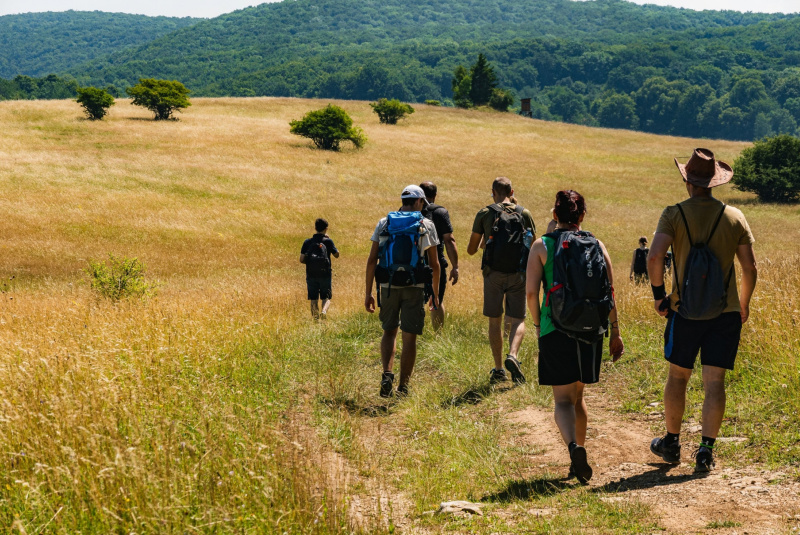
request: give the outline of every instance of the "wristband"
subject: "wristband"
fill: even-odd
[[[659,286],[655,286],[651,284],[652,291],[654,300],[663,300],[666,296],[665,285],[663,284]]]

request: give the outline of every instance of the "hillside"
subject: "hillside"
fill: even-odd
[[[652,311],[650,289],[628,281],[627,269],[639,235],[651,235],[663,208],[684,198],[687,192],[672,160],[705,145],[730,164],[747,144],[661,136],[531,120],[514,115],[418,106],[415,114],[397,126],[381,125],[366,101],[339,101],[370,139],[364,149],[327,153],[289,133],[289,121],[328,103],[327,99],[197,99],[178,121],[154,122],[148,112],[120,100],[105,121],[84,121],[75,101],[0,102],[0,248],[0,457],[0,519],[26,533],[445,533],[709,533],[790,533],[800,519],[800,384],[796,312],[800,307],[800,257],[785,245],[800,240],[800,214],[796,206],[763,204],[727,185],[714,194],[744,212],[755,236],[760,275],[735,370],[728,377],[728,407],[719,443],[717,471],[706,478],[693,477],[690,453],[697,442],[702,386],[698,372],[689,386],[683,465],[668,467],[648,452],[649,439],[663,431],[662,387],[668,369],[662,355],[664,321]],[[511,177],[519,201],[531,210],[540,233],[547,224],[556,190],[573,187],[587,197],[585,227],[603,240],[612,258],[625,354],[618,363],[604,362],[599,385],[587,386],[590,426],[587,449],[596,474],[588,488],[565,478],[569,462],[553,422],[551,389],[537,386],[537,342],[530,329],[520,352],[529,383],[519,388],[487,385],[491,359],[481,307],[480,258],[464,254],[475,212],[489,202],[490,181],[499,174]],[[427,180],[439,184],[439,202],[449,208],[461,257],[459,283],[446,291],[447,325],[439,335],[425,328],[408,400],[378,398],[380,323],[363,309],[364,267],[375,222],[398,205],[403,186]],[[334,261],[334,296],[327,323],[310,323],[300,247],[318,217],[325,217],[342,256]],[[144,261],[148,280],[160,283],[155,298],[112,303],[98,297],[89,284],[88,261],[108,259],[108,253]],[[485,514],[466,518],[426,514],[445,500],[479,501]]]
[[[0,16],[0,78],[11,78],[18,75],[39,76],[64,72],[86,62],[127,48],[141,45],[181,28],[193,25],[200,19],[186,18],[151,17],[118,13],[66,11]]]

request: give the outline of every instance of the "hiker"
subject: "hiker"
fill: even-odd
[[[584,396],[584,386],[598,382],[603,348],[603,336],[609,336],[609,350],[615,363],[624,352],[613,294],[613,268],[605,246],[590,233],[580,229],[586,212],[585,199],[572,189],[557,192],[553,215],[557,224],[555,230],[533,243],[527,267],[527,300],[538,339],[539,351],[538,369],[540,385],[551,385],[553,391],[555,420],[567,448],[571,460],[569,477],[576,476],[581,484],[586,484],[592,476],[592,469],[588,462],[585,446],[588,412]],[[544,293],[540,305],[540,287]]]
[[[639,247],[635,249],[633,254],[630,271],[630,280],[635,282],[637,284],[643,284],[649,280],[647,272],[647,258],[650,250],[647,247],[647,238],[643,236],[639,238]]]
[[[381,356],[383,368],[379,393],[381,397],[387,398],[393,395],[394,376],[393,372],[398,328],[402,331],[402,345],[399,382],[396,394],[408,395],[408,384],[416,359],[416,337],[422,334],[425,316],[424,285],[430,282],[433,292],[430,298],[431,311],[438,307],[440,269],[436,247],[439,242],[434,224],[423,216],[421,211],[427,203],[423,190],[415,185],[408,185],[401,194],[402,206],[399,211],[390,213],[378,223],[371,238],[372,246],[366,266],[366,283],[365,306],[367,312],[374,313],[376,302],[372,294],[373,280],[379,283],[378,294],[379,318],[382,325]]]
[[[428,204],[423,211],[423,215],[434,223],[439,241],[437,252],[440,269],[440,275],[438,299],[439,303],[438,308],[431,311],[431,322],[434,329],[440,329],[444,323],[444,308],[443,301],[449,279],[454,286],[459,280],[458,253],[448,210],[442,206],[435,204],[437,193],[437,186],[432,182],[428,181],[419,185],[423,191]],[[451,267],[449,278],[447,272],[448,263],[445,257],[445,249],[450,262]]]
[[[670,366],[664,393],[666,435],[652,440],[651,451],[669,463],[679,464],[681,452],[679,436],[685,407],[686,391],[698,352],[701,358],[704,393],[701,442],[694,454],[696,472],[709,472],[715,465],[713,451],[724,413],[726,399],[724,382],[726,370],[732,370],[738,350],[742,325],[749,318],[749,304],[757,281],[757,270],[753,248],[754,238],[741,210],[726,205],[712,196],[712,188],[725,184],[731,180],[733,172],[730,166],[715,159],[713,152],[698,147],[685,165],[675,161],[685,184],[689,198],[664,210],[658,222],[651,249],[648,265],[656,312],[668,318],[664,336],[664,355]],[[671,245],[673,252],[674,272],[671,295],[666,294],[664,283],[664,258]],[[741,290],[737,291],[734,256],[738,258],[742,269]]]
[[[327,233],[328,223],[325,219],[320,218],[315,221],[315,234],[303,243],[300,255],[300,262],[306,265],[306,273],[307,291],[312,317],[317,320],[326,318],[332,297],[332,269],[331,256],[338,259],[340,253]],[[320,310],[319,302],[320,298],[323,302]]]
[[[489,340],[495,365],[490,372],[490,385],[506,380],[506,373],[502,365],[509,371],[515,384],[525,383],[519,360],[519,352],[525,331],[524,319],[526,315],[525,292],[525,270],[530,243],[535,239],[535,226],[530,212],[514,202],[511,181],[505,177],[498,177],[493,181],[492,188],[493,203],[481,209],[476,215],[467,251],[468,255],[475,255],[482,243],[484,249],[482,261],[484,303],[483,314],[489,318]],[[504,331],[508,333],[509,350],[503,362],[504,339]],[[505,330],[503,318],[505,312]]]

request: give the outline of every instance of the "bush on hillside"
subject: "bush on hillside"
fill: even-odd
[[[423,102],[427,105],[434,106],[440,106],[442,105],[441,101],[432,99],[428,99],[430,100],[426,100]]]
[[[123,298],[134,297],[142,298],[154,295],[156,290],[156,285],[146,281],[145,275],[146,271],[145,265],[136,258],[119,258],[110,253],[107,262],[96,261],[90,260],[86,272],[90,278],[91,288],[101,296],[116,302]]]
[[[511,91],[499,88],[493,88],[489,101],[489,105],[496,110],[505,112],[514,103],[514,97]]]
[[[370,105],[378,116],[381,123],[386,124],[397,124],[398,120],[402,119],[414,113],[414,108],[408,104],[403,103],[396,99],[390,99],[382,98],[374,103],[370,103]]]
[[[140,79],[138,84],[128,89],[127,93],[133,98],[132,104],[147,108],[155,114],[155,120],[165,120],[173,118],[173,113],[191,105],[188,98],[190,91],[179,81],[160,80],[152,79]]]
[[[363,147],[367,139],[360,127],[354,127],[351,117],[341,108],[331,103],[325,108],[308,112],[301,120],[290,121],[290,133],[310,138],[319,149],[339,151],[341,141],[351,141],[357,149]]]
[[[780,135],[755,142],[753,146],[744,150],[735,161],[733,182],[739,190],[756,193],[760,200],[768,202],[797,202],[800,198],[800,139],[789,135]]]
[[[77,102],[83,107],[87,117],[91,120],[102,120],[107,113],[109,108],[115,103],[114,97],[106,90],[94,87],[77,88]]]

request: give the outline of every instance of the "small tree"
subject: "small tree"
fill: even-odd
[[[509,90],[498,88],[493,88],[489,100],[489,105],[496,110],[505,112],[514,102],[514,94]]]
[[[739,190],[752,192],[757,194],[760,200],[768,202],[797,202],[800,198],[800,139],[787,135],[781,135],[756,141],[753,146],[742,151],[739,157],[735,160],[733,182]]]
[[[409,115],[414,113],[414,108],[408,104],[403,103],[396,99],[391,99],[381,98],[375,103],[370,103],[370,105],[378,116],[381,123],[388,124],[397,124],[398,120],[402,119]]]
[[[496,75],[493,68],[486,59],[484,55],[480,53],[476,62],[472,67],[470,72],[471,76],[471,80],[470,99],[475,106],[485,105],[489,103],[492,94],[492,90],[497,86]]]
[[[302,120],[295,120],[290,122],[290,133],[310,138],[319,149],[339,151],[341,141],[351,141],[357,149],[363,147],[367,139],[360,127],[354,127],[352,120],[345,110],[333,104],[330,104],[325,108],[308,112]]]
[[[470,92],[472,83],[471,76],[464,66],[460,65],[454,70],[454,76],[451,82],[453,93],[453,99],[456,106],[463,108],[468,108],[472,106],[472,102],[470,98]]]
[[[152,79],[140,79],[138,84],[128,89],[127,93],[133,98],[132,104],[147,108],[155,114],[155,120],[164,120],[172,118],[173,113],[191,105],[188,98],[189,91],[182,83],[177,81],[160,80]]]
[[[115,103],[114,97],[106,90],[94,87],[79,88],[77,90],[77,102],[83,107],[87,117],[91,120],[102,120],[107,113],[109,108]]]
[[[86,273],[90,276],[91,287],[101,296],[114,301],[130,297],[145,298],[155,294],[157,285],[147,282],[145,278],[146,269],[143,263],[136,258],[120,258],[109,253],[108,262],[103,262],[90,260]]]

